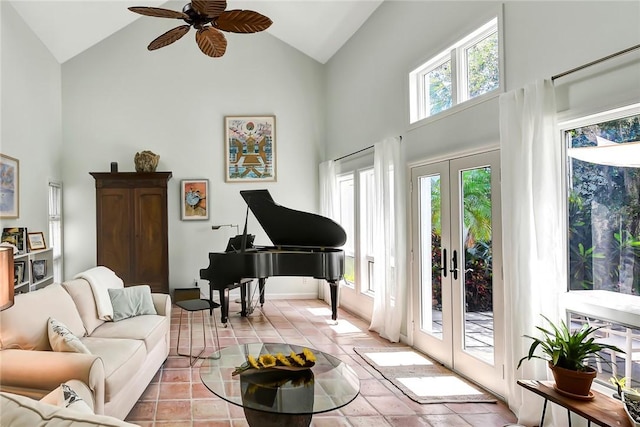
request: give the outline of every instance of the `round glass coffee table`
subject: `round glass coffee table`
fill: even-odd
[[[346,364],[335,357],[308,347],[316,357],[315,365],[309,369],[297,371],[285,371],[272,369],[250,373],[232,374],[236,368],[242,366],[250,354],[257,360],[260,355],[281,353],[286,356],[292,352],[301,353],[304,347],[296,345],[277,343],[253,343],[226,347],[204,360],[200,368],[200,377],[205,386],[216,395],[230,403],[243,407],[249,425],[265,427],[274,426],[309,426],[313,414],[335,410],[353,401],[359,392],[360,384],[357,374]]]

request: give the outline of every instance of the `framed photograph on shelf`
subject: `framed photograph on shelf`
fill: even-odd
[[[46,249],[46,245],[43,232],[28,232],[28,246],[30,251]]]
[[[0,154],[0,218],[19,218],[19,160],[2,154]]]
[[[19,255],[26,253],[28,249],[27,242],[27,228],[23,227],[14,227],[12,228],[4,228],[2,234],[1,238],[2,242],[6,242],[11,244],[15,246],[18,250]]]
[[[41,280],[45,278],[47,269],[46,260],[33,260],[32,263],[32,273],[34,281],[36,281]]]
[[[19,285],[25,281],[25,272],[26,262],[24,261],[15,261],[14,264],[14,286],[18,286]]]
[[[245,182],[256,181],[263,182],[276,181],[276,157],[275,116],[225,116],[225,182]]]
[[[181,220],[209,220],[208,195],[208,179],[195,179],[193,180],[181,180]]]

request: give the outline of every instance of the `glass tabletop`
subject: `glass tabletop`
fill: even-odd
[[[281,353],[286,356],[292,352],[301,354],[305,347],[296,345],[277,343],[253,343],[227,347],[204,360],[200,369],[200,377],[205,386],[216,395],[229,402],[245,408],[274,413],[296,415],[321,413],[339,408],[351,402],[358,395],[360,386],[358,376],[350,367],[334,356],[306,347],[314,353],[316,360],[314,366],[309,369],[294,371],[288,371],[272,369],[247,372],[232,376],[233,371],[245,363],[249,354],[257,360],[260,355]]]

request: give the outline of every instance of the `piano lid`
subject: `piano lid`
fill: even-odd
[[[274,245],[282,247],[341,247],[346,241],[346,234],[344,230],[339,224],[328,218],[320,215],[286,208],[275,203],[268,190],[245,190],[240,192],[252,212]]]

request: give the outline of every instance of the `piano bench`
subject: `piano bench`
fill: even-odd
[[[194,365],[196,361],[200,358],[207,348],[205,321],[205,310],[211,311],[215,308],[220,307],[218,303],[204,299],[192,299],[188,300],[183,300],[175,302],[175,305],[181,308],[176,347],[177,354],[181,356],[189,356],[190,360],[190,366]],[[203,348],[197,355],[193,356],[193,318],[198,311],[201,312],[203,336]],[[183,315],[186,311],[189,319],[189,328],[190,332],[189,345],[189,354],[180,353],[179,349]],[[220,351],[220,345],[216,318],[212,315],[214,322],[217,349],[215,351]]]

